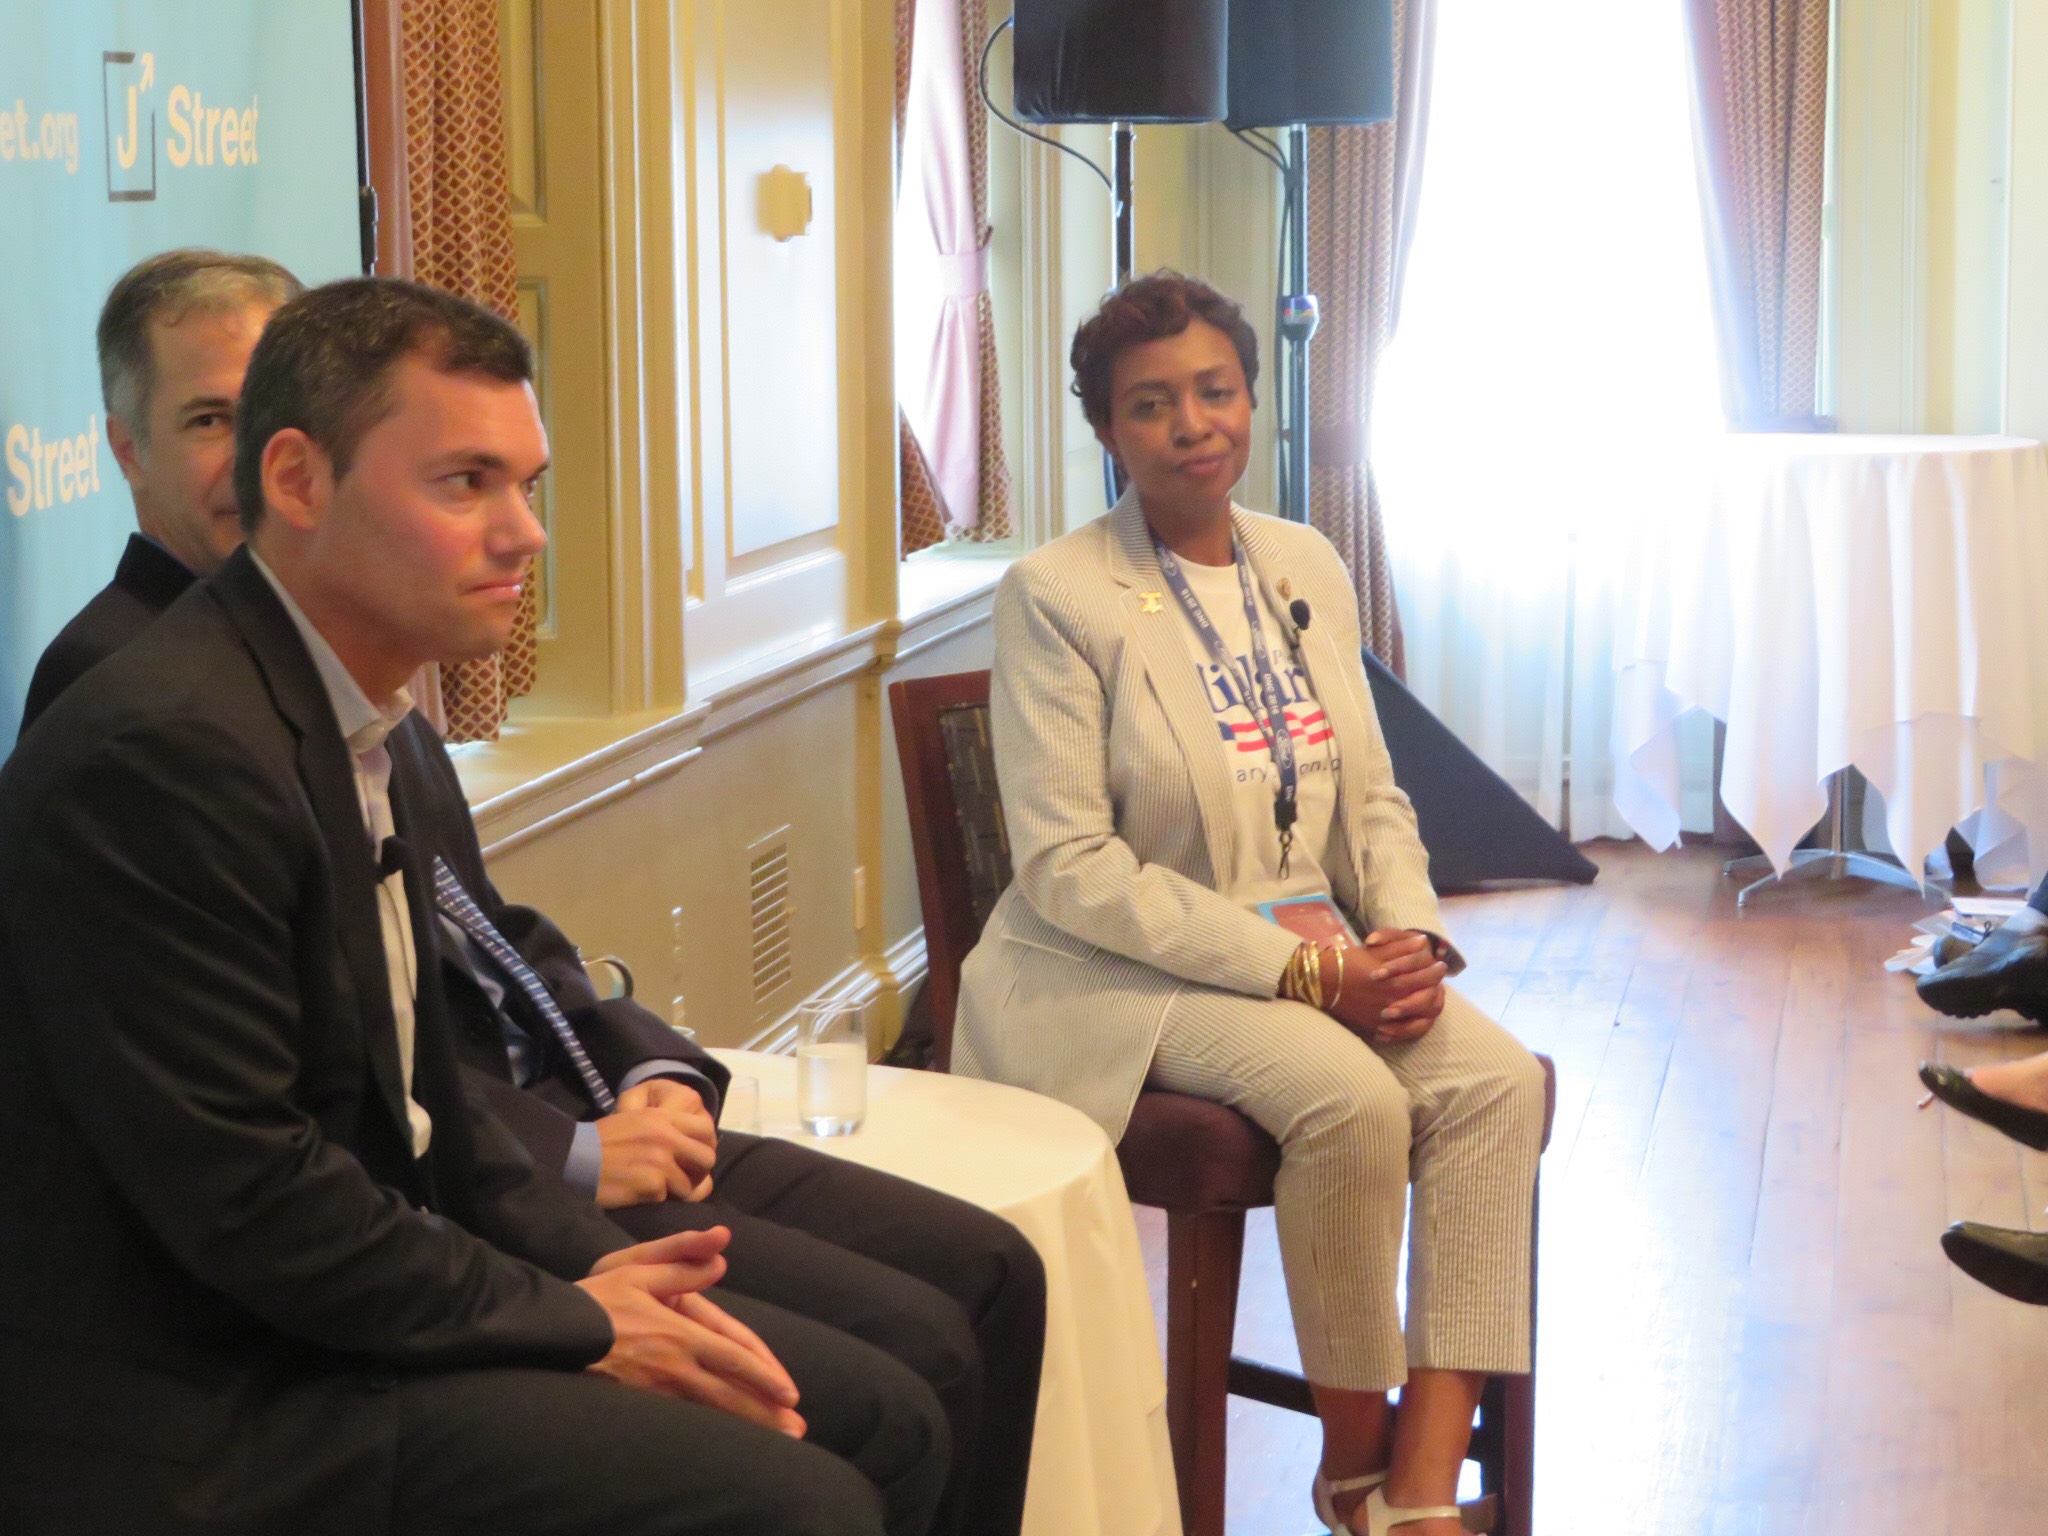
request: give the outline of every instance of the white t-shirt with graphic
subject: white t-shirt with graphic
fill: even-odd
[[[1201,566],[1184,560],[1179,563],[1189,585],[1236,664],[1234,677],[1216,665],[1198,630],[1169,591],[1165,605],[1180,614],[1183,632],[1214,714],[1218,748],[1228,760],[1233,789],[1238,879],[1221,892],[1247,908],[1285,897],[1330,894],[1327,867],[1342,851],[1333,847],[1339,763],[1332,729],[1287,641],[1289,632],[1255,580],[1253,586],[1268,654],[1281,685],[1298,768],[1298,813],[1287,878],[1279,876],[1279,836],[1273,818],[1279,780],[1269,747],[1242,693],[1252,673],[1252,645],[1236,566]]]

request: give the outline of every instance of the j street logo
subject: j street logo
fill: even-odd
[[[130,51],[104,51],[103,56],[103,102],[106,128],[108,201],[116,202],[153,201],[157,195],[156,117],[153,108],[145,111],[143,102],[155,80],[154,54],[137,55]]]
[[[103,91],[106,122],[108,197],[113,202],[150,201],[158,197],[158,117],[156,107],[156,70],[153,52],[109,51],[103,53]],[[253,166],[259,163],[260,102],[253,95],[245,106],[210,103],[201,88],[173,82],[163,94],[162,157],[171,169]]]

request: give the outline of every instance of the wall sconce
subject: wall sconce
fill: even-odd
[[[784,165],[778,164],[760,176],[757,187],[757,213],[761,227],[779,243],[807,232],[813,217],[813,195],[807,176]]]

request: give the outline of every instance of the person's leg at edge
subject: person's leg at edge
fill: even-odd
[[[2048,879],[2044,879],[2023,905],[1979,942],[1915,982],[1917,995],[1937,1011],[1955,1017],[1975,1017],[2009,1007],[2037,1023],[2048,1021]]]
[[[1988,1063],[1969,1068],[1965,1073],[1971,1084],[1987,1095],[2037,1112],[2048,1113],[2048,1050],[2017,1060]]]

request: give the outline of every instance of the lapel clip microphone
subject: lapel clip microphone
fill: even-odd
[[[380,881],[403,872],[410,849],[404,840],[394,834],[384,840],[379,851],[377,867],[377,874]]]
[[[1289,603],[1289,612],[1298,632],[1305,632],[1309,629],[1311,620],[1311,609],[1305,599],[1296,598]]]

